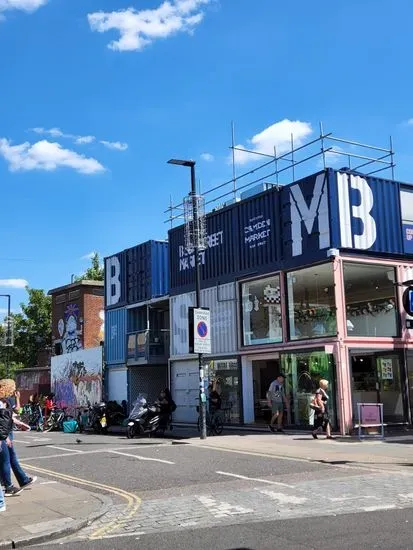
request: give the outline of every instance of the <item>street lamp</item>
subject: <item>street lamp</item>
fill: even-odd
[[[192,160],[170,159],[167,164],[189,167],[191,171],[191,186],[192,210],[194,233],[194,240],[195,270],[195,308],[200,308],[200,260],[199,256],[200,242],[200,230],[198,206],[198,199],[196,191],[195,166],[196,162]],[[207,436],[206,427],[206,407],[204,389],[204,376],[202,362],[202,354],[198,353],[199,379],[199,403],[200,425],[200,438],[205,440]]]
[[[10,322],[11,306],[11,295],[7,294],[0,294],[0,297],[5,297],[8,299],[7,318],[7,322],[6,343],[7,350],[6,359],[6,376],[9,377],[10,367],[9,346],[11,345]]]

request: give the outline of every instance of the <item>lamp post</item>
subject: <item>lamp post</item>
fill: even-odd
[[[189,167],[191,172],[191,186],[192,210],[194,234],[195,274],[195,308],[200,308],[200,285],[201,287],[199,250],[200,246],[200,232],[198,204],[196,189],[195,166],[196,162],[192,160],[169,159],[168,164]],[[198,353],[199,379],[199,403],[200,425],[200,438],[205,440],[207,436],[206,425],[206,406],[204,388],[204,376],[202,362],[202,354]]]
[[[6,344],[7,349],[6,360],[6,376],[9,377],[10,369],[10,363],[9,348],[11,344],[10,324],[11,304],[11,295],[7,294],[0,294],[0,297],[5,297],[8,299],[7,318]]]

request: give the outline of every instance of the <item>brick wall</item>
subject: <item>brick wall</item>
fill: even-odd
[[[98,293],[103,294],[102,287],[80,284],[75,286],[63,287],[52,293],[52,333],[53,355],[55,351],[55,344],[61,344],[63,354],[82,349],[97,347],[103,339],[103,326],[104,320],[100,317],[104,309],[104,297]]]
[[[100,318],[100,314],[104,309],[104,300],[103,296],[97,296],[92,294],[91,288],[90,291],[84,293],[84,344],[83,342],[84,348],[91,348],[99,346],[101,341],[103,341],[103,326],[104,320]]]

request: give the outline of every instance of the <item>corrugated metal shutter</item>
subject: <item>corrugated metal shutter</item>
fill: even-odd
[[[129,368],[129,404],[131,405],[135,401],[139,394],[143,394],[149,403],[156,400],[161,390],[167,387],[168,377],[168,370],[166,365],[155,366],[154,364],[149,366],[135,367]]]

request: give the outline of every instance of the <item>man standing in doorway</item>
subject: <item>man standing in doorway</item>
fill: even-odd
[[[271,432],[276,432],[283,433],[283,429],[282,427],[283,423],[284,407],[288,406],[284,385],[285,379],[285,375],[281,372],[271,384],[267,393],[267,398],[272,412],[272,416],[269,428]],[[275,424],[277,421],[277,429],[275,429]]]

